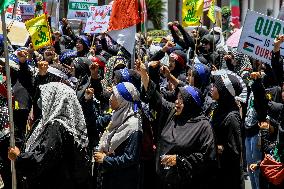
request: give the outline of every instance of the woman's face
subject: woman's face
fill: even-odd
[[[204,50],[209,51],[211,47],[210,48],[210,43],[208,42],[204,43],[202,43],[202,48],[203,46]]]
[[[194,80],[193,71],[190,69],[189,69],[187,74],[187,78],[186,78],[189,85],[194,86]]]
[[[172,71],[175,69],[175,59],[171,57],[169,57],[169,70]]]
[[[212,85],[211,92],[212,95],[212,99],[217,101],[218,99],[219,101],[219,93],[217,89],[214,85]]]
[[[175,102],[175,105],[176,115],[180,115],[181,114],[184,107],[183,99],[181,94],[179,91],[177,98]]]
[[[193,29],[191,32],[194,38],[195,38],[199,37],[197,36],[197,32],[196,29]]]
[[[84,51],[83,50],[84,48],[82,42],[79,40],[77,40],[76,44],[76,48],[78,52]]]
[[[110,99],[109,103],[112,110],[117,110],[119,108],[119,104],[117,98],[112,94],[110,98]]]

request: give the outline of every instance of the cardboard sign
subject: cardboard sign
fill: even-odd
[[[91,6],[97,6],[98,4],[98,0],[69,0],[68,7],[68,13],[67,18],[70,19],[81,19],[85,23],[90,16],[90,12],[89,11]]]
[[[106,31],[107,31],[110,18],[110,17],[112,6],[108,5],[104,5],[106,6],[94,6],[90,7],[91,16],[87,19],[86,27],[84,32],[87,33],[102,33]]]
[[[266,16],[262,14],[249,10],[248,10],[239,43],[238,47],[238,51],[248,55],[265,63],[271,64],[273,45],[274,47],[274,40],[277,35],[284,33],[284,22],[275,18]],[[283,57],[284,55],[284,46],[282,43],[280,52]]]
[[[11,28],[10,29],[10,31],[8,33],[8,38],[12,45],[20,46],[24,46],[26,43],[29,37],[29,34],[26,28],[24,23],[14,20],[8,19],[6,22],[7,27]],[[2,34],[2,24],[0,21],[0,34]]]

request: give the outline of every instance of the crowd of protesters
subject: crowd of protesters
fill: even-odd
[[[284,41],[284,35],[278,36],[274,42],[274,48],[270,65],[251,58],[226,45],[221,28],[216,27],[209,30],[197,27],[191,32],[187,32],[177,21],[168,23],[170,35],[165,37],[156,45],[151,38],[136,33],[135,56],[130,53],[104,33],[97,35],[75,35],[65,18],[61,22],[60,31],[53,31],[53,45],[34,52],[31,42],[24,47],[10,46],[9,63],[11,69],[16,147],[9,149],[9,120],[6,83],[5,60],[1,57],[0,113],[0,172],[6,189],[11,189],[10,161],[15,161],[16,167],[18,188],[35,189],[67,189],[78,188],[107,189],[111,188],[126,189],[154,188],[169,189],[207,189],[211,188],[226,189],[244,189],[245,174],[247,171],[253,189],[263,189],[284,188],[283,180],[276,184],[266,177],[261,170],[261,164],[267,155],[280,163],[284,163],[284,88],[283,61],[280,55],[280,46]],[[4,58],[3,47],[4,39],[0,38],[0,56]]]

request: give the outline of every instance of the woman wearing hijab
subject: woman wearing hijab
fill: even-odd
[[[212,99],[217,101],[218,104],[216,108],[213,113],[212,122],[213,128],[215,132],[217,145],[218,149],[219,163],[219,181],[218,188],[223,189],[243,189],[244,187],[243,169],[242,162],[242,151],[241,128],[241,117],[239,112],[239,108],[235,100],[235,96],[240,95],[243,89],[241,84],[238,78],[234,75],[226,73],[221,70],[212,78],[214,79],[212,91]]]
[[[114,110],[111,122],[102,136],[98,148],[98,152],[95,152],[94,157],[97,163],[102,164],[103,180],[103,184],[102,182],[103,189],[109,189],[113,187],[127,189],[132,189],[139,188],[139,174],[140,176],[139,164],[140,150],[142,135],[142,122],[140,114],[138,110],[139,97],[139,93],[132,83],[124,82],[113,87],[113,93],[110,99],[110,107]]]
[[[77,38],[76,45],[77,53],[77,57],[87,57],[88,54],[91,46],[90,42],[87,36],[83,35],[81,35]]]
[[[213,131],[207,118],[202,115],[202,98],[197,89],[188,85],[183,87],[178,88],[179,92],[175,103],[170,103],[163,99],[156,89],[154,83],[150,80],[143,63],[138,63],[137,67],[140,72],[141,77],[149,103],[155,110],[160,112],[158,119],[159,121],[157,125],[159,133],[158,134],[158,139],[156,161],[156,170],[162,181],[162,188],[167,189],[179,189],[192,188],[197,189],[201,188],[204,189],[211,188],[214,183],[214,173],[216,165],[216,151]],[[206,178],[206,182],[204,182],[204,178]]]
[[[52,82],[41,86],[40,85],[41,95],[38,105],[42,111],[42,116],[33,126],[31,131],[27,138],[24,148],[20,151],[17,147],[9,149],[9,159],[17,162],[16,163],[18,173],[26,178],[25,181],[26,187],[30,189],[58,189],[87,188],[88,186],[89,173],[88,166],[89,158],[85,155],[87,154],[86,149],[88,142],[87,131],[85,121],[81,107],[76,97],[76,92],[66,85],[61,83]]]
[[[141,102],[141,110],[142,124],[143,132],[142,145],[141,154],[140,158],[143,165],[143,180],[140,181],[143,183],[143,188],[151,188],[153,185],[153,181],[155,182],[156,175],[155,168],[154,153],[155,153],[153,132],[155,132],[154,128],[152,128],[154,117],[152,113],[149,109],[149,108],[148,104]],[[123,82],[129,82],[133,84],[137,89],[140,93],[141,91],[141,78],[139,74],[135,71],[131,69],[125,68],[124,69],[116,70],[114,73],[114,77],[113,81],[117,84]]]

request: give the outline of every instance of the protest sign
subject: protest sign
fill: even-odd
[[[106,31],[107,31],[110,18],[111,11],[112,7],[111,5],[106,5],[104,6],[91,6],[90,9],[91,16],[87,19],[86,27],[84,32],[87,33],[102,33]]]
[[[33,46],[35,50],[39,49],[41,48],[52,44],[51,34],[50,33],[50,29],[47,20],[47,16],[44,14],[40,16],[26,22],[25,24],[27,29],[30,34]]]
[[[248,10],[242,32],[240,40],[238,47],[238,51],[248,55],[265,63],[271,64],[272,52],[274,43],[274,39],[275,39],[277,35],[284,33],[284,22],[280,20],[270,17],[264,15],[250,10]],[[282,56],[284,55],[284,51],[280,51]],[[284,49],[284,47],[282,44],[281,49]]]
[[[29,34],[26,28],[24,23],[14,20],[8,19],[6,23],[8,28],[9,28],[9,31],[7,36],[12,45],[20,46],[24,46],[26,43],[29,37]],[[0,21],[0,34],[2,34],[2,24]]]
[[[13,13],[14,5],[9,5],[7,9],[6,8],[5,16],[6,20],[9,19],[13,19]],[[20,7],[20,5],[18,5],[18,8],[16,12],[16,20],[18,21],[22,21]]]
[[[22,20],[25,21],[29,20],[33,18],[35,14],[35,9],[34,5],[29,4],[27,5],[20,5],[20,9]]]
[[[89,11],[91,6],[97,6],[98,4],[98,0],[69,0],[68,7],[68,13],[67,18],[70,19],[80,19],[85,23],[90,16],[90,15]]]

